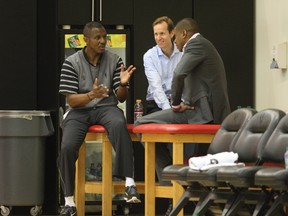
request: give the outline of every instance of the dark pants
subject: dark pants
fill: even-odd
[[[163,109],[159,108],[155,101],[146,101],[146,106],[145,115],[150,114],[161,110]]]
[[[188,119],[185,113],[177,113],[176,115],[170,110],[166,110],[158,113],[161,115],[161,113],[166,112],[163,116],[163,117],[158,118],[157,112],[162,110],[162,109],[158,107],[156,103],[153,101],[147,101],[146,110],[145,114],[152,114],[151,118],[147,117],[143,116],[145,117],[139,120],[135,125],[150,123],[154,123],[171,124],[171,123],[178,124],[182,123],[183,124],[188,124]],[[160,185],[171,185],[171,181],[162,181],[162,172],[165,167],[172,164],[172,147],[171,143],[162,143],[160,144],[156,144],[155,150],[156,158],[155,157],[156,162],[155,166],[157,175]],[[188,143],[184,145],[184,157],[186,160],[191,156],[195,154],[198,149],[197,144],[193,143]],[[171,113],[173,114],[169,114],[169,112]]]
[[[134,177],[133,145],[126,125],[126,120],[124,116],[123,111],[116,106],[103,106],[103,107],[84,109],[75,109],[70,111],[63,122],[62,128],[63,132],[60,154],[58,158],[58,167],[60,175],[62,189],[64,193],[64,196],[71,196],[74,194],[75,182],[75,163],[78,158],[79,149],[86,135],[89,126],[96,124],[103,125],[106,129],[110,142],[111,142],[116,154],[115,159],[115,165],[113,169],[113,175],[119,177]]]
[[[167,166],[172,164],[172,156],[171,158],[172,152],[172,147],[171,143],[163,143],[155,145],[155,149],[156,155],[158,155],[156,159],[157,162],[156,162],[155,166],[157,177],[158,180],[160,185],[164,186],[171,185],[171,182],[167,181],[162,181],[161,175],[162,173],[163,168]],[[146,109],[145,114],[146,115],[162,110],[163,109],[159,108],[155,101],[147,101]]]

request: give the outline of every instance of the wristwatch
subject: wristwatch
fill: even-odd
[[[120,81],[120,86],[122,87],[126,87],[130,84],[128,82],[124,84],[123,85]]]
[[[175,110],[179,110],[181,107],[181,105],[177,105],[177,106],[172,105],[172,108]]]

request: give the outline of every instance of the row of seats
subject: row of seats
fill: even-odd
[[[222,210],[222,215],[237,215],[240,209],[245,209],[250,212],[252,216],[274,215],[287,215],[283,209],[288,200],[288,170],[283,167],[284,163],[284,155],[288,141],[288,114],[278,109],[268,109],[258,112],[253,109],[243,108],[234,111],[226,117],[211,143],[208,150],[209,155],[227,151],[238,153],[238,162],[245,163],[245,166],[216,166],[205,171],[200,171],[192,169],[187,165],[183,164],[167,166],[163,171],[162,175],[164,180],[169,181],[175,181],[184,187],[185,191],[179,201],[173,209],[169,216],[176,216],[181,209],[193,198],[198,198],[193,215],[207,215],[210,206],[217,204]]]

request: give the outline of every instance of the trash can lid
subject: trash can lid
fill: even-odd
[[[20,118],[29,119],[36,116],[44,117],[46,116],[50,116],[50,112],[49,111],[45,111],[27,110],[0,110],[0,118]]]

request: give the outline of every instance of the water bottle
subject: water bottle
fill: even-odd
[[[96,174],[96,169],[94,163],[91,163],[90,166],[90,173],[89,171],[90,174],[95,176]]]
[[[286,146],[286,151],[284,155],[285,164],[285,168],[288,169],[288,146]]]
[[[134,123],[139,117],[140,119],[143,115],[143,105],[141,99],[137,99],[135,104],[134,107]]]

